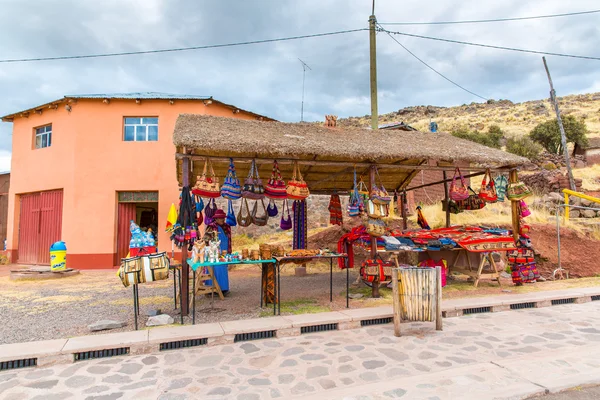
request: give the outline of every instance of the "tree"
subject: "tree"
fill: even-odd
[[[561,142],[561,136],[558,124],[557,119],[553,119],[539,124],[533,129],[529,135],[530,138],[544,147],[549,152],[553,154],[562,154],[563,150]],[[567,143],[574,143],[580,146],[584,146],[588,144],[587,137],[588,130],[584,121],[576,119],[573,115],[562,117],[562,120],[566,135]]]
[[[506,142],[506,151],[529,159],[529,160],[534,161],[538,158],[542,150],[542,146],[535,142],[527,136],[518,137],[508,138]]]
[[[461,129],[457,130],[451,132],[452,135],[456,137],[468,140],[490,147],[499,149],[501,146],[501,142],[504,137],[503,132],[498,126],[494,125],[489,127],[487,133],[474,131],[474,132],[469,131],[465,129]]]

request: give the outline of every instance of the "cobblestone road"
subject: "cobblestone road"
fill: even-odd
[[[152,355],[120,357],[45,368],[0,373],[0,399],[14,400],[37,399],[41,400],[64,399],[146,399],[177,400],[202,398],[213,399],[287,399],[297,397],[307,398],[374,399],[517,398],[525,393],[542,393],[568,387],[576,379],[600,379],[600,302],[476,315],[444,320],[444,332],[436,332],[430,324],[403,324],[405,337],[395,338],[391,324],[353,330],[326,332],[279,339],[271,339],[221,346],[169,351]]]

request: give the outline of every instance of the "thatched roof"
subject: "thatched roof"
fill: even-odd
[[[524,158],[484,146],[443,133],[430,133],[380,130],[376,131],[354,128],[329,128],[315,124],[252,121],[201,115],[184,114],[179,116],[175,128],[173,140],[180,154],[185,148],[200,156],[221,157],[231,157],[242,160],[250,158],[267,159],[311,161],[315,165],[302,165],[302,171],[309,184],[315,185],[316,190],[348,189],[351,185],[353,172],[352,163],[373,164],[400,165],[397,170],[380,169],[380,176],[388,188],[406,187],[412,178],[410,169],[399,167],[403,165],[417,166],[432,161],[447,165],[466,162],[492,167],[515,167],[528,162]],[[224,162],[215,166],[221,176],[225,174],[227,166]],[[247,166],[238,166],[238,174],[242,179],[248,171]],[[261,178],[269,178],[271,168],[262,167]],[[291,173],[291,166],[281,162],[282,172]],[[194,176],[202,167],[201,162],[194,162]],[[331,162],[335,165],[318,164]],[[289,175],[284,173],[284,178],[289,179]],[[334,180],[330,177],[337,174]]]

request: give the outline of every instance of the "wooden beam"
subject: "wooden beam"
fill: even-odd
[[[183,316],[187,316],[189,313],[189,266],[187,263],[187,244],[182,245],[182,260],[181,283],[181,312]],[[182,178],[184,186],[189,186],[190,178],[190,158],[183,158],[182,171]]]
[[[407,188],[406,191],[410,191],[419,189],[436,185],[440,184],[444,184],[452,181],[452,178],[448,178],[443,180],[435,182],[417,186],[415,187]],[[470,175],[465,175],[464,178],[469,178],[484,175],[485,171],[481,172],[480,172],[469,174]]]
[[[450,219],[449,198],[449,194],[448,181],[446,171],[443,171],[443,175],[444,181],[443,179],[444,189],[444,201],[446,208],[446,228],[450,227],[451,222]]]
[[[373,164],[370,169],[369,180],[369,191],[372,192],[374,187],[376,184],[376,177],[375,179],[376,172],[376,168]],[[377,238],[371,235],[371,243],[370,256],[371,260],[376,260],[377,254]],[[380,298],[379,290],[379,286],[380,282],[377,275],[372,282],[372,298]]]
[[[511,201],[512,220],[513,236],[515,241],[519,241],[520,231],[520,224],[519,205],[519,201]],[[516,170],[511,170],[509,176],[509,183],[516,183],[518,180],[518,175]]]

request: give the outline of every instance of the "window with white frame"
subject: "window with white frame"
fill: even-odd
[[[158,141],[158,117],[124,117],[124,135],[123,137],[124,141]]]
[[[35,129],[35,148],[38,149],[49,147],[51,146],[52,134],[52,124],[41,127]]]

